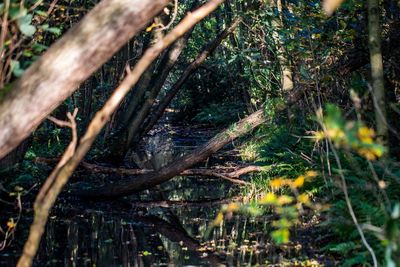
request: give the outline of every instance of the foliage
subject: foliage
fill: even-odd
[[[369,160],[376,160],[384,155],[386,148],[374,141],[375,134],[374,130],[365,126],[362,122],[346,121],[344,120],[338,107],[328,104],[326,109],[326,113],[325,117],[321,112],[318,113],[318,117],[322,122],[324,130],[316,133],[315,135],[318,141],[328,137],[336,146],[355,150],[360,155]]]
[[[7,0],[2,4],[0,4],[0,17],[2,17],[1,23],[2,29],[0,43],[0,89],[2,89],[14,80],[22,75],[27,68],[34,62],[43,51],[47,49],[46,39],[51,39],[61,35],[61,28],[54,26],[50,26],[53,8],[46,9],[41,0],[29,1]]]
[[[210,124],[215,126],[219,126],[219,125],[223,126],[234,122],[243,117],[244,117],[245,111],[244,105],[241,103],[224,103],[220,104],[210,104],[209,106],[205,106],[192,120],[198,123]]]
[[[240,139],[239,156],[242,161],[268,167],[263,172],[251,175],[250,186],[242,188],[241,194],[252,200],[242,203],[233,203],[223,206],[213,222],[214,228],[237,212],[253,216],[271,216],[271,238],[278,244],[289,242],[291,232],[301,227],[300,223],[315,214],[320,220],[318,236],[311,237],[321,240],[322,251],[339,259],[341,266],[368,265],[372,261],[356,226],[361,228],[381,264],[392,266],[400,261],[399,241],[400,237],[400,175],[398,159],[398,126],[392,123],[392,118],[397,118],[400,91],[399,54],[393,47],[398,39],[399,7],[384,0],[382,7],[382,19],[388,104],[392,109],[387,119],[393,135],[385,148],[374,131],[374,97],[370,94],[368,54],[366,47],[368,34],[366,29],[367,19],[364,2],[348,0],[330,17],[325,15],[319,0],[284,1],[228,0],[220,9],[194,28],[188,44],[170,75],[164,89],[178,79],[189,62],[195,58],[202,47],[238,15],[243,16],[243,22],[187,81],[171,106],[179,111],[178,117],[192,124],[206,124],[216,127],[232,124],[251,110],[263,108],[268,119],[249,139]],[[0,4],[0,13],[2,28],[0,43],[0,99],[12,89],[12,83],[68,28],[80,18],[96,1],[60,1],[52,10],[46,1],[35,0],[29,1],[7,0]],[[127,64],[133,65],[143,52],[149,37],[160,26],[154,23],[147,25],[148,33],[142,32],[90,78],[95,82],[85,84],[54,113],[59,117],[65,116],[65,109],[80,108],[79,130],[84,130],[93,113],[101,107],[120,80]],[[33,163],[36,157],[58,158],[69,142],[70,135],[47,122],[33,133],[33,144],[25,155],[25,159],[10,172],[2,175],[7,191],[28,192],[33,185],[42,181],[50,169]],[[119,117],[114,115],[91,152],[93,157],[107,149],[107,138],[120,128]],[[295,87],[289,92],[282,90],[282,67],[289,67]],[[5,220],[3,232],[9,236],[17,227],[17,218],[11,217]],[[192,2],[179,1],[178,19]],[[323,1],[333,10],[340,1]],[[125,112],[129,104],[128,100],[121,107],[121,115]],[[296,100],[282,112],[289,99]],[[356,220],[350,214],[349,203],[354,212]],[[157,98],[162,101],[165,90]],[[146,249],[142,255],[150,256]],[[235,131],[235,124],[229,129]],[[133,162],[123,162],[133,166]]]
[[[316,177],[317,173],[314,171],[310,171],[305,174],[301,175],[294,179],[277,178],[270,181],[269,188],[274,191],[260,194],[253,203],[245,204],[232,203],[222,207],[221,211],[219,212],[213,222],[213,227],[220,225],[224,219],[232,217],[232,212],[239,212],[253,216],[259,216],[263,214],[267,211],[273,211],[273,213],[277,215],[278,219],[271,221],[272,226],[276,229],[271,232],[271,237],[277,244],[281,244],[289,242],[290,229],[298,222],[298,218],[300,213],[304,212],[304,206],[316,211],[321,208],[318,206],[311,203],[310,196],[306,193],[299,193],[299,189],[304,185],[305,181]],[[292,195],[286,194],[279,195],[275,192],[286,187],[291,188]]]

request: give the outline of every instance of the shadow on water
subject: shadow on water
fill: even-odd
[[[288,257],[296,255],[298,251],[281,251],[269,243],[268,234],[270,230],[267,218],[254,219],[236,216],[229,221],[212,230],[208,239],[203,238],[214,217],[209,214],[215,214],[219,207],[214,207],[197,205],[193,207],[164,209],[156,208],[148,210],[146,215],[141,215],[141,212],[127,212],[122,216],[111,215],[105,212],[95,211],[89,211],[79,212],[68,218],[63,214],[59,216],[54,216],[49,220],[44,238],[37,256],[34,266],[170,266],[247,266],[275,262],[279,262],[283,256]],[[3,261],[4,266],[13,266],[11,262]]]
[[[266,216],[257,218],[235,215],[228,221],[208,231],[222,203],[229,203],[231,197],[237,193],[237,188],[226,182],[204,177],[177,177],[152,191],[145,192],[134,199],[128,199],[115,203],[77,203],[69,199],[59,201],[49,220],[34,266],[88,266],[92,267],[129,266],[249,266],[257,264],[262,265],[281,262],[285,259],[295,258],[307,254],[299,243],[283,247],[272,245],[269,238],[271,230],[270,218]],[[165,138],[155,137],[144,154],[131,156],[139,166],[158,169],[173,158],[198,145],[192,140]],[[14,266],[23,245],[16,242],[10,248],[13,252],[4,251],[0,256],[0,266]],[[29,219],[25,218],[18,228],[29,230]],[[16,240],[24,239],[20,237]]]

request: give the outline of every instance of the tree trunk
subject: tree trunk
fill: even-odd
[[[136,112],[132,112],[140,106],[140,99],[132,99],[133,101],[129,105],[128,112],[131,112],[129,120],[122,125],[112,137],[109,148],[106,153],[105,158],[111,160],[111,162],[117,164],[121,162],[130,147],[132,140],[142,124],[150,112],[151,107],[159,93],[169,73],[177,61],[186,44],[191,32],[191,31],[183,37],[176,41],[173,46],[169,49],[167,53],[164,53],[155,73],[148,70],[144,73],[143,82],[138,89],[145,95],[147,95],[144,102]]]
[[[178,58],[185,47],[192,31],[190,31],[183,37],[179,39],[163,58],[160,63],[155,74],[154,73],[153,78],[148,89],[148,95],[139,111],[135,115],[128,124],[126,129],[127,131],[127,139],[125,144],[125,148],[123,152],[124,157],[127,151],[127,150],[132,144],[133,140],[139,131],[141,126],[150,113],[151,109],[165,82],[171,70],[177,62]]]
[[[386,117],[385,96],[384,79],[383,64],[381,46],[381,38],[380,13],[379,0],[368,0],[368,23],[369,37],[368,35],[370,56],[371,72],[372,85],[375,110],[375,116],[377,133],[378,139],[381,143],[386,144],[388,137],[388,127]]]
[[[145,72],[139,84],[138,90],[133,95],[137,97],[132,97],[122,123],[112,137],[109,148],[104,156],[109,161],[116,164],[121,162],[132,145],[134,140],[139,139],[137,135],[141,129],[143,123],[149,115],[152,107],[164,84],[170,72],[177,62],[180,55],[185,47],[190,36],[193,30],[193,28],[171,46],[167,52],[163,54],[155,71],[154,70],[155,64]],[[196,0],[191,4],[190,11],[193,11],[198,4],[198,0]]]
[[[188,13],[184,19],[164,37],[147,50],[132,70],[127,68],[127,75],[105,104],[102,109],[98,111],[89,125],[87,131],[80,140],[78,146],[75,120],[77,112],[76,108],[73,114],[68,113],[69,122],[57,122],[61,125],[68,126],[72,128],[72,140],[56,167],[45,181],[38,194],[34,204],[34,219],[22,254],[17,265],[19,267],[31,266],[34,256],[35,256],[51,210],[58,196],[74,171],[87,153],[91,147],[94,141],[104,126],[109,120],[131,88],[136,84],[140,77],[158,56],[163,51],[188,31],[196,24],[219,6],[225,0],[210,0],[201,7],[194,11]]]
[[[292,71],[290,65],[290,63],[287,52],[282,39],[280,36],[279,31],[283,31],[282,30],[284,26],[283,22],[283,18],[282,1],[280,0],[276,0],[276,3],[272,1],[277,9],[279,17],[272,19],[272,25],[274,26],[275,30],[272,35],[272,36],[275,41],[277,49],[277,58],[279,62],[281,70],[281,85],[284,92],[290,92],[293,88],[293,84]]]
[[[230,26],[223,31],[212,41],[207,45],[197,57],[186,69],[182,75],[176,83],[172,87],[167,93],[165,97],[161,100],[160,104],[156,107],[154,112],[145,125],[143,132],[140,134],[143,136],[148,133],[162,116],[165,110],[168,106],[174,97],[179,91],[188,78],[197,70],[206,59],[221,43],[228,35],[234,31],[241,21],[241,18],[237,18]]]
[[[21,162],[24,157],[26,152],[29,148],[31,144],[32,140],[31,136],[26,139],[19,145],[9,153],[2,159],[0,161],[0,171],[5,170],[12,167],[16,164],[20,162]]]
[[[8,94],[1,100],[0,107],[0,158],[2,158],[20,143],[61,103],[77,89],[79,85],[114,54],[124,44],[141,29],[168,4],[169,0],[102,0],[92,11],[88,13],[82,21],[70,30],[45,53],[39,60],[34,63],[16,83]]]
[[[133,116],[140,106],[140,104],[143,100],[147,88],[148,88],[151,81],[152,75],[157,65],[155,61],[143,74],[135,87],[132,92],[127,98],[125,108],[123,107],[119,108],[117,116],[117,125],[118,125],[116,130],[117,132],[121,129],[125,127],[128,123],[131,117]],[[146,38],[143,43],[143,52],[147,50],[155,40],[153,35],[153,38]]]
[[[84,197],[100,199],[111,199],[129,195],[150,188],[167,181],[199,162],[203,161],[211,155],[219,150],[224,146],[239,137],[250,132],[255,128],[266,121],[263,110],[259,110],[238,122],[234,127],[229,128],[218,134],[201,147],[197,148],[191,153],[178,159],[157,171],[153,171],[150,173],[140,175],[133,179],[124,179],[116,183],[103,186],[98,188],[83,190],[77,186],[77,190],[73,191],[74,194]]]

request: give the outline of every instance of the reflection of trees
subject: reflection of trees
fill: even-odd
[[[185,230],[180,224],[176,225],[169,222],[157,216],[145,216],[143,217],[135,217],[135,221],[136,220],[150,227],[151,230],[160,234],[167,239],[172,242],[179,243],[190,251],[196,253],[199,258],[203,257],[201,250],[202,250],[202,246],[199,241],[189,235]],[[221,262],[221,259],[217,256],[211,253],[207,253],[207,256],[204,257],[213,266]]]
[[[40,265],[48,262],[57,263],[62,263],[67,266],[149,266],[160,263],[171,263],[176,265],[183,264],[185,254],[192,256],[203,264],[208,262],[212,266],[216,265],[223,260],[211,252],[205,253],[200,241],[190,236],[181,224],[180,220],[171,210],[163,209],[160,216],[150,215],[130,215],[123,205],[112,205],[122,209],[117,212],[104,213],[94,212],[83,215],[75,210],[71,212],[64,211],[51,221],[47,226],[45,241],[40,248],[37,259],[35,263]]]

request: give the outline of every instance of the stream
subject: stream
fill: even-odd
[[[270,216],[252,217],[234,214],[231,219],[222,223],[219,227],[211,228],[212,223],[222,205],[234,201],[239,192],[236,185],[210,177],[187,177],[177,177],[153,190],[144,192],[131,198],[110,202],[86,202],[62,197],[57,203],[51,215],[35,261],[33,266],[68,266],[75,267],[86,266],[90,267],[133,266],[247,266],[260,265],[293,266],[298,261],[304,261],[310,258],[316,259],[311,266],[320,266],[318,258],[325,260],[313,250],[314,243],[305,231],[296,231],[292,234],[299,241],[276,247],[271,241],[270,236],[272,229]],[[138,153],[134,153],[127,159],[140,167],[159,169],[174,158],[187,152],[205,142],[215,133],[207,129],[195,129],[187,130],[177,127],[169,127],[155,133],[146,141],[146,145]],[[0,253],[0,266],[15,266],[23,244],[15,243]],[[205,165],[221,161],[235,160],[231,147],[206,161]],[[18,227],[22,231],[17,235],[26,235],[29,228],[30,218],[24,214]],[[16,240],[25,239],[17,236]]]

